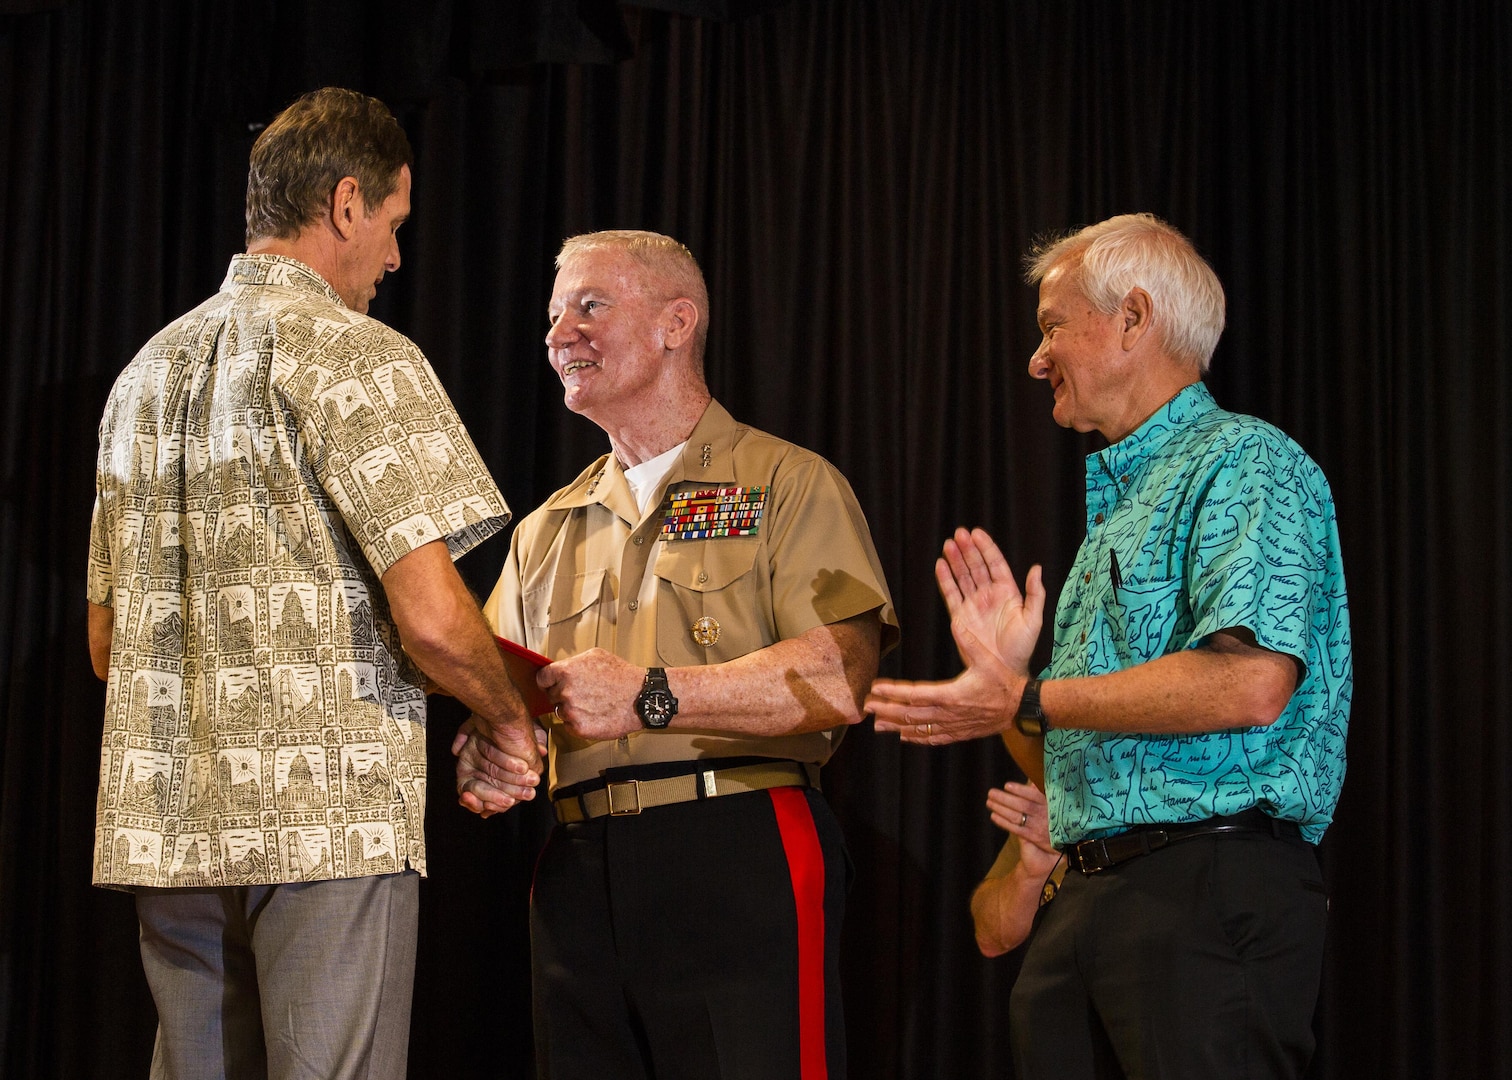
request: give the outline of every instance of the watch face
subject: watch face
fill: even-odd
[[[1019,714],[1014,717],[1014,725],[1020,734],[1031,737],[1043,736],[1044,732],[1042,716]]]
[[[665,728],[677,713],[677,701],[669,690],[658,688],[643,690],[636,702],[637,711],[645,726],[652,728]]]

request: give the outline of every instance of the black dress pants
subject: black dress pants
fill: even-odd
[[[1041,909],[1011,1000],[1010,1021],[1018,1080],[1087,1080],[1128,1077],[1143,1080],[1236,1080],[1303,1077],[1314,1048],[1312,1024],[1321,975],[1327,901],[1313,846],[1301,840],[1249,832],[1194,837],[1088,877],[1069,871],[1055,899]]]
[[[800,788],[777,788],[649,809],[635,816],[607,817],[556,827],[537,865],[530,904],[537,1075],[555,1080],[840,1080],[845,1072],[845,1039],[839,989],[839,939],[850,866],[839,827],[821,794]]]

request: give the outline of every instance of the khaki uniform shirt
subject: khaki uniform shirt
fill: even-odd
[[[401,650],[379,578],[406,552],[444,538],[454,558],[505,527],[509,511],[427,361],[412,342],[377,321],[350,311],[323,277],[295,259],[242,255],[234,259],[219,293],[154,336],[117,379],[101,424],[87,597],[114,612],[97,812],[94,881],[104,885],[174,887],[247,885],[366,876],[424,867],[425,703],[421,676]]]
[[[720,404],[711,402],[666,479],[660,503],[641,516],[617,459],[607,454],[517,525],[502,575],[484,610],[497,632],[556,660],[599,646],[641,666],[677,667],[722,663],[824,625],[876,610],[883,625],[883,651],[897,642],[897,620],[861,508],[844,477],[824,459],[790,443],[735,422]],[[551,721],[551,789],[598,777],[610,767],[724,757],[765,756],[823,765],[841,738],[843,728],[773,738],[691,730],[638,731],[610,742],[585,742]],[[679,540],[662,536],[670,498],[717,488],[764,488],[765,500],[751,534]]]

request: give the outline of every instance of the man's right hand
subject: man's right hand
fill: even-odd
[[[485,818],[509,809],[521,802],[532,800],[544,769],[543,756],[546,750],[544,730],[531,723],[524,729],[517,725],[493,727],[474,713],[460,728],[451,746],[456,759],[458,801],[465,808]]]

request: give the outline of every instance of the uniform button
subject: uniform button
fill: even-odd
[[[631,611],[638,611],[639,604],[637,600],[631,600],[628,606]]]
[[[644,542],[644,537],[640,535],[634,536],[633,542],[635,546],[642,546]]]
[[[1104,520],[1104,514],[1100,512],[1095,515],[1094,522],[1097,524],[1101,524]]]
[[[708,579],[708,576],[706,572],[701,571],[698,575],[697,579],[699,583],[706,583]]]

